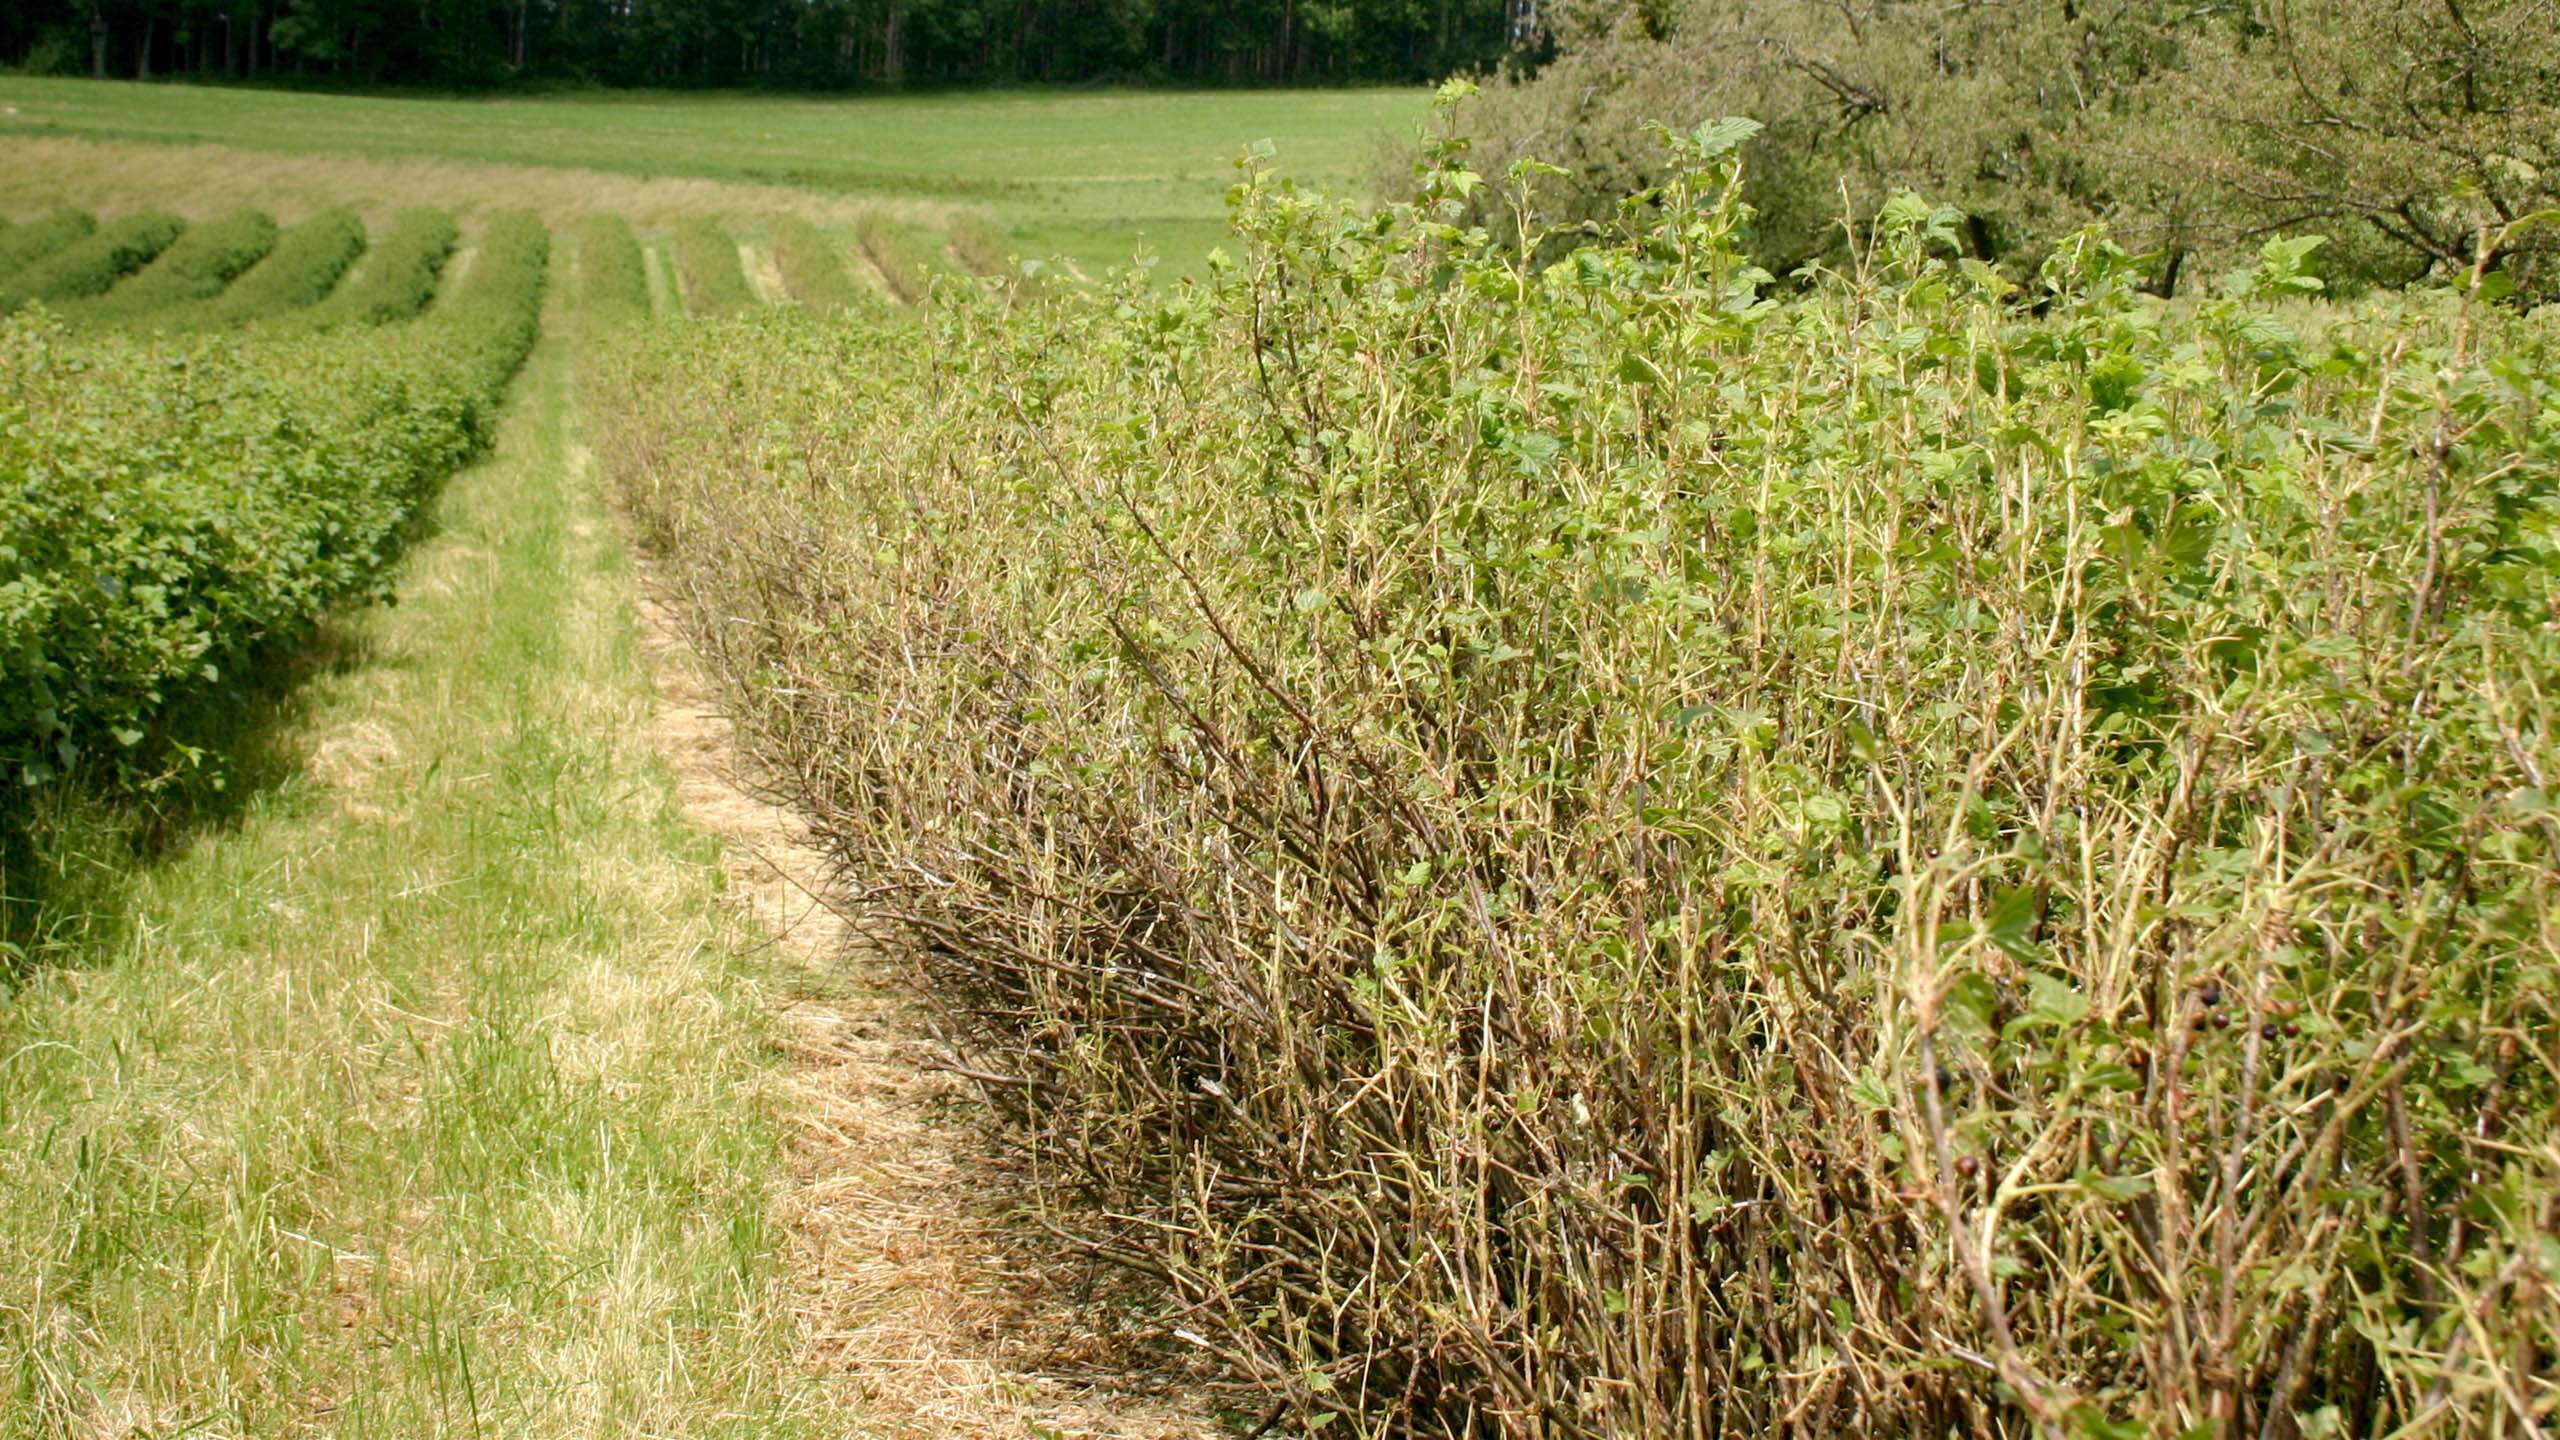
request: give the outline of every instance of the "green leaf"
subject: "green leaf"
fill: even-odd
[[[2091,1007],[2088,998],[2072,988],[2068,982],[2049,975],[2035,974],[2029,978],[2030,1001],[2026,1019],[2038,1024],[2068,1029],[2086,1019]]]
[[[1707,121],[1696,127],[1688,137],[1701,159],[1715,159],[1727,154],[1760,133],[1764,128],[1761,122],[1745,117],[1725,117]]]
[[[2033,942],[2032,933],[2042,911],[2041,898],[2033,887],[2022,886],[2006,891],[1995,903],[1990,913],[1982,923],[1992,942],[2005,952],[2022,960],[2038,959],[2042,948]]]

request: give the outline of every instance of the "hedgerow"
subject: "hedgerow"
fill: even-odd
[[[948,250],[953,261],[963,270],[980,276],[997,276],[1009,274],[1012,268],[1009,236],[992,220],[982,215],[963,215],[953,220],[948,230]]]
[[[263,642],[294,636],[332,606],[377,593],[417,510],[438,480],[488,440],[505,387],[537,330],[547,237],[529,216],[493,222],[462,294],[419,323],[321,336],[145,339],[110,331],[78,336],[49,318],[27,314],[0,324],[0,749],[0,774],[11,787],[44,784],[75,768],[102,784],[145,785],[199,758],[166,743],[165,724],[211,688],[236,680]]]
[[[186,230],[186,222],[176,215],[156,210],[125,215],[31,264],[0,285],[0,315],[36,301],[55,303],[99,295],[161,253]]]
[[[320,302],[285,318],[280,324],[297,329],[322,330],[351,325],[381,325],[418,315],[434,297],[442,271],[460,235],[452,215],[440,210],[420,209],[403,212],[370,250],[360,271]]]
[[[645,258],[628,224],[617,215],[587,215],[578,221],[577,238],[580,307],[591,320],[615,323],[648,318],[651,308]]]
[[[23,268],[92,233],[97,226],[94,217],[83,211],[66,207],[53,211],[38,219],[13,226],[0,239],[0,279],[5,279]]]
[[[207,223],[190,227],[149,263],[102,294],[68,303],[61,312],[68,318],[91,323],[136,320],[180,305],[210,299],[272,250],[278,239],[273,219],[260,211],[244,209]]]
[[[2560,367],[2548,331],[2451,292],[2322,308],[2306,243],[2278,242],[2222,296],[2174,309],[2137,292],[2135,263],[2094,233],[2068,243],[2027,289],[1960,255],[1961,216],[1902,197],[1853,265],[1782,301],[1742,253],[1734,125],[1683,138],[1668,181],[1552,266],[1537,228],[1497,238],[1448,223],[1481,182],[1444,149],[1417,203],[1370,215],[1253,173],[1237,193],[1243,253],[1203,288],[953,299],[911,332],[776,313],[641,337],[597,387],[604,451],[744,717],[840,852],[875,922],[901,933],[937,976],[976,1075],[1060,1203],[1053,1224],[1164,1286],[1182,1331],[1230,1356],[1325,1433],[1372,1436],[2511,1435],[2553,1423],[2560,957]]]
[[[219,328],[294,311],[319,303],[330,294],[366,247],[366,235],[360,220],[350,210],[334,209],[319,213],[281,233],[268,254],[217,295],[202,303],[171,312],[163,322],[171,328]]]
[[[719,316],[755,305],[756,299],[746,280],[735,242],[713,221],[697,217],[679,222],[675,232],[676,258],[687,312],[699,316]]]
[[[864,256],[880,274],[892,298],[904,304],[915,304],[929,292],[931,275],[940,267],[932,250],[912,229],[876,212],[864,212],[856,223],[856,240]]]
[[[816,226],[797,216],[778,216],[769,224],[768,235],[787,292],[802,305],[819,310],[838,310],[860,306],[870,300],[867,290],[848,275],[843,259]]]

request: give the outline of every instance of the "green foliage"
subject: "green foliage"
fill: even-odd
[[[178,309],[156,320],[168,329],[211,329],[241,324],[313,306],[327,297],[365,249],[366,235],[361,222],[350,210],[334,209],[321,212],[282,233],[268,254],[217,295],[200,304]]]
[[[699,316],[724,315],[756,304],[756,298],[745,277],[737,245],[713,220],[696,217],[679,222],[675,232],[675,252],[687,312]]]
[[[380,242],[372,247],[359,271],[317,304],[283,318],[286,327],[322,331],[343,326],[372,326],[407,319],[420,313],[434,297],[440,275],[459,238],[459,230],[449,212],[415,208],[398,216]]]
[[[64,317],[87,323],[140,320],[176,306],[210,299],[269,253],[277,243],[277,230],[271,216],[246,208],[210,222],[190,227],[153,260],[104,294],[65,305]]]
[[[0,286],[0,314],[6,314],[32,302],[54,303],[99,295],[169,247],[187,227],[183,218],[163,211],[145,211],[126,215],[30,264]]]
[[[2548,58],[2552,0],[2487,0],[2452,17],[2371,0],[2200,7],[2136,0],[2095,19],[2075,7],[1930,6],[1905,0],[1684,0],[1651,6],[1601,0],[1566,12],[1566,54],[1536,75],[1493,80],[1467,108],[1465,123],[1488,173],[1533,150],[1562,169],[1530,192],[1541,225],[1600,222],[1667,172],[1649,131],[1725,114],[1752,114],[1768,126],[1749,151],[1758,259],[1782,274],[1813,258],[1838,264],[1895,189],[1920,189],[1960,207],[1964,248],[2025,278],[2052,247],[2095,218],[2150,254],[2145,283],[2164,292],[2239,262],[2265,234],[2325,226],[2333,235],[2332,272],[2358,286],[2454,276],[2472,266],[2479,234],[2560,202],[2560,94]],[[2526,227],[2500,236],[2493,249],[2527,295],[2555,294],[2560,230]],[[1506,226],[1510,192],[1493,187],[1475,199],[1479,216]]]
[[[932,274],[945,268],[931,246],[917,230],[874,211],[864,213],[857,222],[856,236],[861,252],[880,275],[892,298],[904,304],[915,304],[929,292]]]
[[[580,306],[590,321],[613,323],[646,320],[651,312],[645,257],[628,224],[619,216],[598,214],[582,217],[576,227]]]
[[[870,302],[870,293],[848,275],[843,260],[823,234],[809,222],[797,216],[780,216],[769,222],[768,237],[788,294],[804,306],[823,311],[857,308]]]
[[[0,280],[4,280],[29,265],[92,233],[96,227],[95,218],[86,212],[66,207],[34,220],[14,225],[4,234],[0,234]]]
[[[1012,242],[1005,230],[988,216],[963,214],[949,225],[949,252],[952,259],[962,270],[981,276],[1002,276],[1012,273]]]
[[[2512,1433],[2555,1412],[2539,1376],[2560,1298],[2540,1277],[2560,1181],[2559,969],[2560,365],[2547,328],[2445,292],[2338,310],[2306,301],[2308,247],[2273,243],[2218,296],[2173,308],[2136,292],[2141,267],[2097,233],[2069,236],[2025,284],[1960,252],[1961,212],[1896,198],[1844,267],[1784,301],[1740,248],[1739,174],[1715,128],[1681,135],[1653,193],[1577,243],[1462,224],[1482,180],[1445,150],[1415,204],[1373,215],[1252,173],[1236,192],[1242,251],[1205,287],[954,298],[905,330],[771,313],[644,337],[597,388],[602,451],[696,611],[693,631],[883,919],[902,925],[968,1027],[969,1060],[1093,1248],[1159,1275],[1187,1325],[1334,1434],[1616,1436]]]
[[[201,758],[160,744],[160,726],[198,695],[236,679],[260,643],[298,633],[328,607],[375,593],[431,486],[486,441],[506,381],[531,345],[538,322],[547,238],[538,221],[517,213],[491,223],[467,284],[431,318],[414,325],[277,339],[144,340],[107,333],[81,339],[45,317],[19,317],[0,328],[0,773],[12,787],[40,785],[77,766],[107,784],[146,785]]]

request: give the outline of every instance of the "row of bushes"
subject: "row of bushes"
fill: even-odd
[[[747,281],[735,242],[712,220],[694,216],[678,223],[675,232],[676,267],[681,279],[685,306],[689,313],[699,316],[722,316],[753,306],[757,300]]]
[[[879,273],[892,298],[902,304],[916,304],[929,292],[931,275],[940,267],[932,247],[918,230],[876,212],[865,212],[857,222],[856,241],[863,255]]]
[[[2560,1099],[2560,360],[2549,328],[2448,293],[2323,309],[2308,243],[2272,244],[2231,293],[2164,308],[2123,251],[2083,233],[2024,288],[1962,253],[1962,216],[1900,197],[1850,264],[1782,303],[1745,255],[1732,125],[1681,139],[1647,202],[1548,266],[1546,237],[1458,229],[1479,179],[1443,153],[1416,203],[1368,215],[1255,174],[1238,192],[1244,257],[1204,287],[939,305],[912,331],[775,311],[642,336],[596,387],[603,450],[747,722],[829,835],[870,906],[936,973],[990,1097],[1090,1250],[1157,1277],[1179,1318],[1327,1433],[1375,1436],[2517,1434],[2553,1424]]]
[[[371,247],[361,269],[318,303],[293,315],[289,323],[295,329],[310,331],[388,324],[418,315],[434,297],[443,271],[458,241],[460,232],[452,216],[443,210],[417,209],[399,215],[379,242]]]
[[[652,313],[645,256],[629,225],[619,216],[596,214],[582,217],[576,226],[580,310],[592,321],[615,323],[646,319]]]
[[[269,253],[214,297],[148,317],[152,323],[171,330],[226,328],[311,307],[328,297],[366,248],[367,237],[361,221],[347,209],[331,209],[314,215],[280,234]]]
[[[375,593],[432,486],[490,438],[504,387],[537,331],[548,236],[529,215],[493,221],[461,291],[427,321],[318,336],[146,339],[112,331],[77,334],[32,313],[0,324],[0,726],[0,779],[15,789],[78,767],[103,781],[144,785],[192,758],[162,743],[165,722],[207,689],[235,679],[263,642],[294,636],[332,606]]]
[[[797,216],[776,217],[769,225],[768,236],[785,288],[794,300],[810,308],[823,311],[851,309],[867,302],[869,291],[850,276],[840,255],[816,226]]]
[[[253,209],[243,209],[209,222],[190,227],[154,259],[104,293],[67,303],[62,310],[65,317],[88,323],[131,321],[177,306],[209,300],[275,249],[279,232],[271,216]]]
[[[53,304],[100,295],[167,249],[188,228],[182,218],[160,210],[127,214],[29,264],[0,285],[0,316],[34,302]]]
[[[66,207],[52,212],[36,220],[13,225],[0,235],[0,279],[6,279],[25,267],[90,234],[97,227],[94,217],[83,211]]]

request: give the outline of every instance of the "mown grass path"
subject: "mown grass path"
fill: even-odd
[[[353,659],[311,679],[294,744],[310,763],[172,857],[113,886],[89,967],[50,972],[0,1012],[0,1435],[794,1436],[830,1408],[796,1363],[771,1205],[779,1176],[774,1057],[753,974],[760,942],[726,907],[715,846],[684,821],[647,729],[653,702],[631,620],[629,575],[599,502],[571,477],[566,348],[546,339],[523,375],[514,414],[491,460],[453,479],[392,606],[346,619],[335,638]]]

